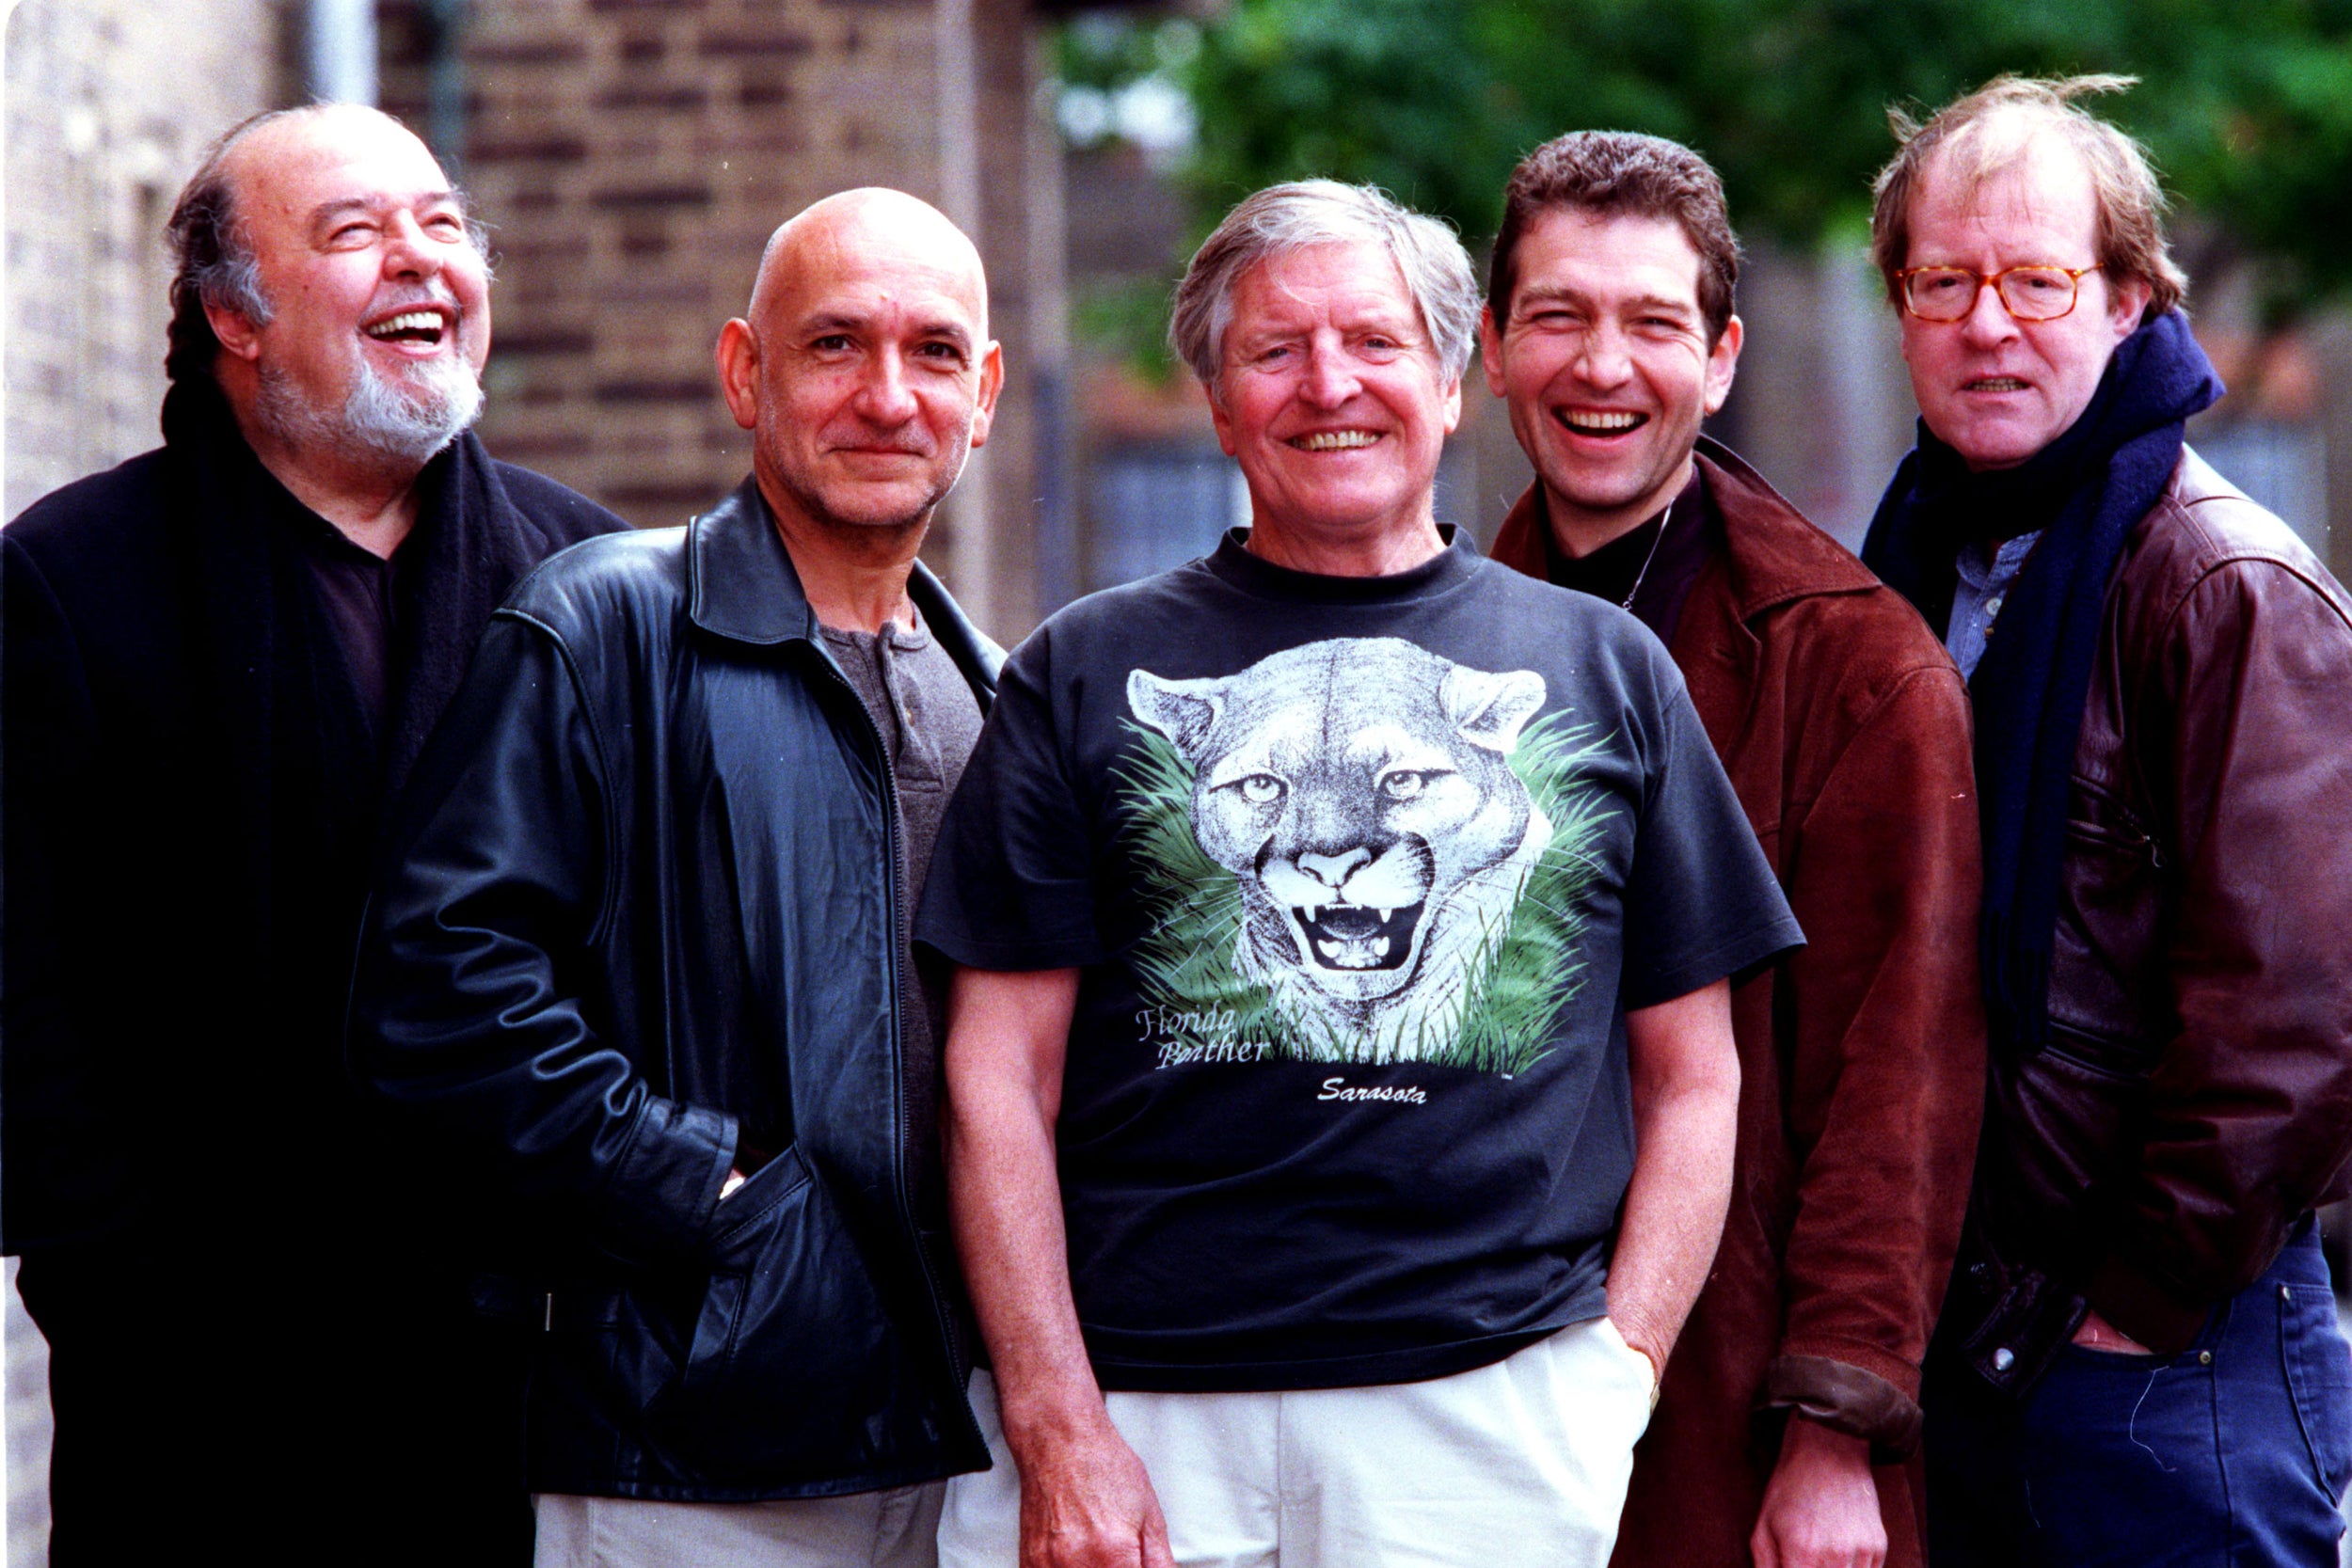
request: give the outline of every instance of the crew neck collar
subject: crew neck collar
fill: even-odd
[[[1213,575],[1236,589],[1258,597],[1295,601],[1337,603],[1391,602],[1427,597],[1449,591],[1469,579],[1481,560],[1466,531],[1450,524],[1438,525],[1444,547],[1427,560],[1404,572],[1368,577],[1316,574],[1279,565],[1248,551],[1247,528],[1231,528],[1203,564]]]

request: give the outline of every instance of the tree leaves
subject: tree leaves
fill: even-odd
[[[2270,261],[2277,298],[2295,308],[2352,283],[2352,0],[1236,0],[1208,24],[1126,25],[1152,41],[1125,55],[1130,69],[1164,71],[1185,87],[1199,110],[1199,136],[1184,176],[1203,230],[1246,192],[1280,179],[1317,175],[1379,183],[1409,204],[1451,217],[1474,245],[1492,234],[1509,168],[1527,149],[1565,129],[1645,130],[1692,144],[1723,172],[1740,227],[1804,246],[1867,225],[1869,180],[1895,150],[1885,119],[1890,103],[1928,111],[2002,71],[2137,73],[2141,87],[2097,108],[2146,142],[2176,198],[2244,249]],[[1179,50],[1155,41],[1171,25],[1191,30]],[[1086,23],[1108,39],[1119,24]]]

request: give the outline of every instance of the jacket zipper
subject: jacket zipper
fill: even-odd
[[[2158,839],[2115,792],[2079,782],[2077,786],[2106,800],[2112,809],[2119,826],[2081,822],[2074,825],[2084,837],[2095,840],[2105,838],[2111,842],[2119,841],[2143,853],[2153,870],[2163,871],[2169,863]]]
[[[913,1133],[908,1119],[901,1010],[908,982],[900,936],[908,923],[899,867],[898,822],[895,766],[878,725],[855,689],[824,654],[812,646],[832,682],[847,695],[871,738],[882,764],[886,883],[889,888],[892,921],[889,937],[893,988],[890,1020],[893,1073],[895,1196],[902,1227],[911,1243],[943,1345],[948,1351],[950,1376],[967,1367],[965,1353],[945,1301],[913,1210],[912,1181],[906,1156]],[[966,1436],[984,1446],[986,1441],[965,1407]],[[935,1041],[944,1052],[944,1039],[934,1028]]]
[[[2161,847],[2154,833],[2145,827],[2134,814],[2118,801],[2117,809],[2120,819],[2132,833],[2137,836],[2153,869],[2161,872],[2167,867],[2167,862]]]

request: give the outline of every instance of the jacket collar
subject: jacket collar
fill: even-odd
[[[1701,436],[1696,457],[1723,523],[1732,588],[1740,617],[1744,621],[1788,601],[1804,597],[1870,591],[1880,586],[1878,578],[1851,553],[1811,522],[1742,459],[1717,441]]]
[[[689,525],[689,618],[699,629],[722,638],[760,646],[804,641],[824,653],[818,640],[818,623],[775,522],[754,477]],[[917,609],[985,704],[993,692],[1004,652],[974,627],[936,577],[919,561],[914,563],[908,588]]]
[[[1820,594],[1868,591],[1878,579],[1849,552],[1812,524],[1742,459],[1720,443],[1702,436],[1695,457],[1709,499],[1723,520],[1731,589],[1739,618],[1744,622],[1792,599]],[[1497,535],[1491,554],[1496,561],[1538,578],[1547,575],[1546,514],[1539,480],[1516,501]]]
[[[732,641],[763,645],[815,639],[817,623],[787,548],[754,478],[747,478],[737,490],[689,524],[689,618],[699,629]]]

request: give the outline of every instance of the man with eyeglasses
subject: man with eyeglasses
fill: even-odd
[[[2184,422],[2223,394],[2179,307],[2186,280],[2167,251],[2158,185],[2138,146],[2074,102],[2132,85],[2120,78],[1998,79],[1915,127],[1878,181],[1873,248],[1900,320],[1922,429],[1880,507],[1865,557],[1940,629],[1970,682],[1984,849],[1983,974],[1991,1038],[1991,1085],[1968,1228],[1925,1385],[1931,1557],[1936,1563],[2333,1563],[2352,1452],[2352,1374],[2312,1222],[2313,1209],[2352,1190],[2352,754],[2342,725],[2352,698],[2352,603],[2307,548],[2183,445]]]

